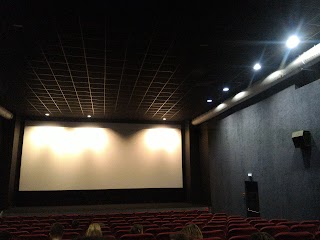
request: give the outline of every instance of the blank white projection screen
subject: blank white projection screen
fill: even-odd
[[[165,188],[183,188],[181,128],[176,126],[171,127],[155,126],[145,124],[112,124],[101,127],[86,126],[68,127],[61,125],[42,125],[34,126],[30,124],[25,127],[23,142],[21,162],[19,190],[24,191],[87,190],[109,189]]]

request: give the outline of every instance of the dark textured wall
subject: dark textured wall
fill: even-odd
[[[247,173],[252,171],[254,180],[258,182],[261,216],[267,218],[286,218],[294,220],[305,219],[318,219],[320,215],[320,155],[319,151],[320,145],[320,79],[297,89],[292,86],[262,101],[243,109],[217,121],[213,120],[210,122],[209,137],[210,179],[213,211],[218,212],[222,211],[231,214],[237,214],[246,215],[245,200],[242,195],[245,189],[244,181],[248,180]],[[294,147],[291,135],[296,130],[310,130],[312,137],[312,145],[311,152],[302,155],[301,150]]]
[[[8,186],[9,182],[11,162],[12,146],[13,135],[14,127],[14,120],[7,120],[0,117],[0,210],[3,209],[7,208],[9,205],[8,198],[9,190]]]

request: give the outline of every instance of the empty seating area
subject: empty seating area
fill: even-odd
[[[292,221],[281,219],[247,218],[239,216],[229,216],[224,213],[211,213],[205,210],[182,210],[180,211],[166,211],[113,213],[101,214],[76,214],[37,216],[7,216],[0,218],[0,231],[8,231],[18,240],[29,239],[27,240],[43,239],[47,239],[52,224],[58,222],[64,226],[64,239],[69,240],[84,235],[90,223],[99,223],[103,232],[103,236],[110,240],[168,240],[171,233],[178,232],[187,224],[193,223],[199,226],[202,231],[204,239],[213,240],[243,240],[248,239],[252,233],[259,232],[266,232],[273,236],[276,240],[291,239],[320,239],[320,220]],[[144,234],[130,234],[129,231],[133,224],[142,224],[144,229]],[[76,228],[72,227],[73,220],[77,220],[79,224]]]

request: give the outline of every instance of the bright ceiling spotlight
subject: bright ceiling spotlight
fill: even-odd
[[[225,92],[229,91],[229,88],[228,87],[224,87],[223,90]]]
[[[45,116],[49,116],[51,114],[47,113],[46,112]]]
[[[212,99],[207,99],[207,102],[210,103],[212,102]]]
[[[91,115],[87,115],[88,118],[91,118]]]
[[[288,39],[286,43],[286,46],[291,49],[295,48],[300,42],[299,38],[295,35],[291,36],[288,38]]]
[[[260,70],[261,69],[261,65],[258,63],[256,63],[253,68],[255,71]]]
[[[166,121],[166,118],[163,118],[164,121]]]

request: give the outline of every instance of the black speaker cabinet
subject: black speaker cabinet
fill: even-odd
[[[303,148],[310,147],[311,145],[311,135],[309,131],[301,130],[292,133],[292,138],[295,148]]]

